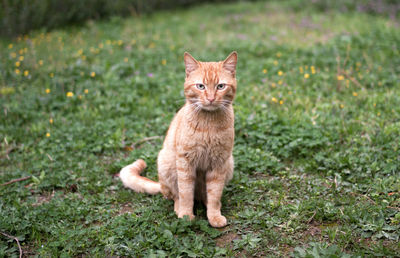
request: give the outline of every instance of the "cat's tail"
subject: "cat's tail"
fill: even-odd
[[[137,192],[142,193],[156,194],[161,192],[161,187],[160,183],[151,180],[147,178],[139,175],[146,168],[146,164],[144,160],[140,159],[133,163],[123,168],[120,172],[119,176],[125,186]]]

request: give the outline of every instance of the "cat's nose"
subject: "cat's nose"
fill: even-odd
[[[207,98],[207,100],[211,103],[216,99],[214,98]]]

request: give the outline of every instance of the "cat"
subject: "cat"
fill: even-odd
[[[228,181],[232,179],[234,163],[232,153],[234,142],[234,114],[232,104],[235,96],[237,84],[236,75],[237,54],[234,50],[224,61],[214,62],[201,62],[192,57],[189,53],[185,52],[184,59],[186,76],[184,86],[185,103],[172,120],[157,161],[159,183],[139,175],[146,168],[146,163],[140,159],[120,170],[120,178],[125,186],[137,192],[145,192],[151,194],[162,193],[163,197],[174,200],[174,210],[179,219],[188,216],[190,220],[194,219],[193,209],[194,199],[202,201],[207,209],[207,217],[211,227],[223,227],[227,225],[227,218],[221,214],[221,198],[224,186]]]

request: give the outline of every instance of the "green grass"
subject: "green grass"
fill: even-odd
[[[399,150],[400,128],[400,60],[399,56],[400,30],[395,21],[382,17],[353,12],[319,12],[311,8],[291,8],[294,2],[244,3],[218,5],[205,5],[186,10],[162,12],[140,18],[123,19],[115,18],[108,22],[88,23],[82,27],[67,28],[49,33],[36,32],[12,41],[0,41],[0,141],[0,184],[26,176],[30,179],[0,187],[0,231],[19,238],[24,254],[46,256],[207,256],[260,256],[333,257],[398,256],[400,252],[400,161]],[[158,196],[137,194],[125,188],[114,175],[124,166],[139,158],[145,159],[148,165],[145,175],[157,179],[156,158],[162,143],[161,138],[133,145],[147,137],[164,135],[174,114],[184,102],[182,91],[184,76],[183,53],[187,51],[200,60],[221,60],[233,50],[239,51],[238,90],[235,106],[235,176],[224,192],[222,213],[229,219],[229,225],[221,231],[208,226],[203,205],[196,206],[197,219],[192,222],[177,219],[173,211],[173,203]],[[14,240],[0,235],[0,256],[19,256],[18,246]],[[15,62],[24,55],[18,68]]]

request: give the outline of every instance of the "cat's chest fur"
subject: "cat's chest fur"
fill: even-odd
[[[180,127],[185,129],[185,133],[179,136],[176,143],[177,150],[197,169],[205,171],[211,170],[217,166],[221,166],[231,156],[232,152],[234,136],[233,121],[233,111],[232,113],[221,115],[221,117],[215,116],[215,114],[206,114],[203,116],[197,117],[197,120],[189,119],[183,119]]]

